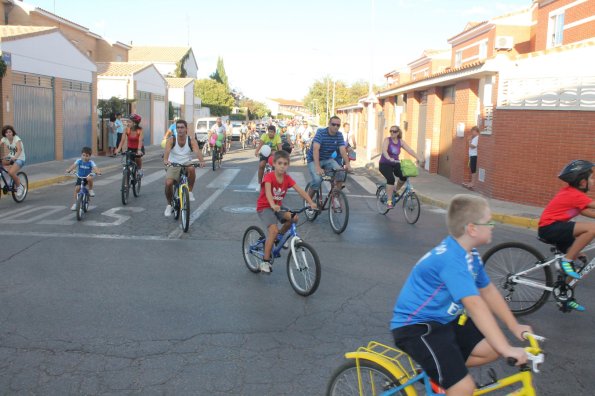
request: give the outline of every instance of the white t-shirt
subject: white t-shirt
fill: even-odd
[[[301,126],[299,131],[302,140],[310,140],[311,138],[312,130],[309,126],[305,127]]]
[[[9,138],[3,137],[1,138],[0,142],[8,147],[9,152],[10,156],[16,156],[17,150],[17,143],[21,141],[20,137],[19,136],[15,136],[13,137],[13,141],[11,144],[8,139]],[[16,158],[16,159],[24,161],[26,159],[24,146],[21,142],[21,152],[18,158]]]
[[[182,164],[191,160],[192,158],[192,152],[190,147],[190,143],[189,139],[186,139],[186,144],[182,147],[179,146],[177,136],[175,139],[175,143],[174,147],[170,150],[169,159],[170,162],[175,163]]]
[[[469,156],[477,156],[478,150],[477,151],[479,135],[472,138],[469,149]],[[474,145],[475,147],[476,148],[472,148],[471,145]]]

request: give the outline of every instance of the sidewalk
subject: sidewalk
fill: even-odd
[[[412,180],[412,184],[423,203],[443,208],[447,207],[449,201],[454,195],[462,193],[481,195],[449,181],[443,177],[436,174],[431,174],[424,170],[420,170],[420,175]],[[538,220],[543,208],[524,205],[488,198],[492,213],[493,219],[499,222],[526,228],[536,229]],[[71,178],[64,176],[64,171],[73,163],[73,159],[58,161],[53,161],[37,164],[27,165],[24,170],[29,178],[29,188],[34,189],[43,187],[61,182]],[[94,156],[92,158],[100,169],[105,171],[121,167],[121,156],[116,157]],[[377,170],[377,158],[371,164],[361,160],[356,161],[354,168],[368,173],[375,181],[380,182],[384,181],[383,177]],[[146,150],[145,159],[151,159],[159,157],[163,150],[158,146],[148,146]]]
[[[432,174],[421,168],[418,176],[412,179],[412,185],[423,203],[443,208],[447,208],[449,202],[452,197],[457,194],[467,194],[482,195],[469,190],[460,185],[454,184],[444,177],[437,174]],[[542,212],[543,208],[519,204],[511,202],[488,198],[486,197],[492,211],[492,218],[496,221],[506,224],[527,228],[537,229],[539,218]],[[355,168],[365,168],[369,174],[379,182],[386,181],[378,170],[378,157],[370,162],[357,159]]]
[[[72,179],[71,177],[64,174],[66,169],[72,165],[74,161],[80,157],[63,160],[59,160],[40,163],[25,166],[24,171],[28,177],[30,190],[40,188]],[[115,157],[103,156],[92,156],[92,159],[103,172],[121,167],[123,156],[119,155]],[[150,146],[145,148],[147,154],[142,158],[151,159],[160,156],[164,150],[157,146]]]

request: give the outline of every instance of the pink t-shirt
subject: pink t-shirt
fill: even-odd
[[[262,181],[260,193],[259,197],[257,201],[257,211],[261,211],[267,208],[270,208],[270,205],[268,201],[266,196],[265,185],[267,182],[271,183],[271,188],[274,200],[276,204],[280,206],[282,205],[282,201],[286,194],[288,189],[294,186],[295,182],[289,175],[285,174],[283,178],[282,184],[278,182],[276,177],[275,172],[270,172],[264,176]]]

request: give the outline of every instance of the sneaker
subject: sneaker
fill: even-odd
[[[585,311],[585,307],[580,304],[573,299],[569,299],[565,304],[565,307],[568,311],[573,310],[575,310],[581,312]]]
[[[574,267],[574,262],[570,260],[566,260],[565,258],[561,260],[559,264],[562,271],[566,275],[571,277],[575,279],[580,279],[581,275],[577,273]]]
[[[24,188],[22,184],[17,188],[16,194],[19,196],[22,196],[24,193]]]
[[[270,263],[271,262],[263,261],[260,264],[260,271],[265,273],[269,273],[272,272],[272,267]]]
[[[138,178],[142,178],[144,174],[143,169],[138,169],[137,173],[138,177]]]
[[[171,205],[167,205],[167,206],[164,212],[164,216],[168,217],[172,215],[173,213],[173,207]]]
[[[95,197],[95,193],[93,189],[90,189],[89,192],[89,196],[91,197]]]
[[[189,192],[189,199],[192,203],[193,201],[194,203],[195,199],[193,192]]]
[[[71,211],[76,211],[76,204],[72,204],[72,206],[70,208]]]
[[[387,209],[391,209],[393,208],[393,204],[392,199],[391,201],[387,201]]]

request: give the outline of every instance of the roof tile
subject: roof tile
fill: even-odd
[[[97,65],[97,75],[107,77],[114,77],[129,76],[146,68],[151,66],[151,63],[126,62],[98,62]]]
[[[145,47],[133,46],[129,52],[129,61],[140,61],[163,62],[179,62],[191,49],[191,47]]]

